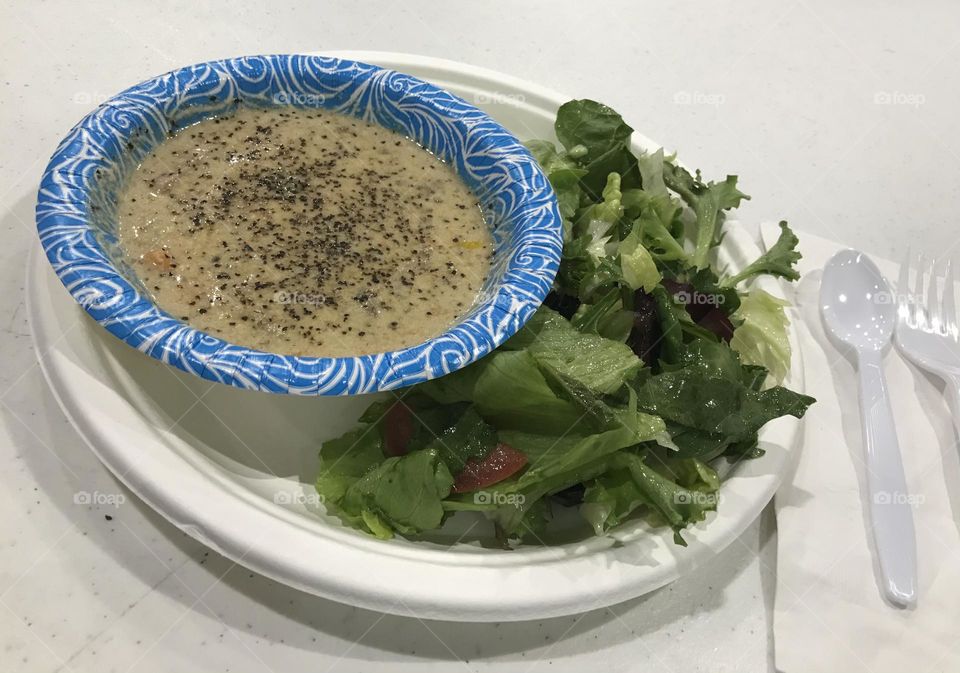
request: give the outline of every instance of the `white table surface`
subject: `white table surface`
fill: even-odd
[[[173,528],[120,487],[81,442],[56,405],[36,366],[23,304],[24,259],[34,239],[32,204],[41,170],[62,134],[97,102],[148,76],[194,62],[246,53],[357,49],[418,53],[486,66],[617,107],[638,130],[672,148],[710,177],[736,172],[755,199],[740,211],[744,224],[785,217],[798,227],[895,259],[907,243],[942,252],[955,244],[953,212],[960,178],[960,142],[951,113],[960,108],[958,5],[947,1],[916,3],[814,2],[610,3],[547,2],[407,3],[316,2],[274,3],[235,0],[228,2],[1,2],[0,18],[0,386],[0,671],[156,671],[404,670],[581,671],[586,664],[612,671],[761,671],[773,668],[770,628],[776,539],[770,510],[709,567],[638,601],[577,617],[533,623],[469,626],[386,617],[306,596],[235,566]],[[127,495],[119,507],[75,505],[78,491]]]

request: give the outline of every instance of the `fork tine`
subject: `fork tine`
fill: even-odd
[[[939,279],[937,271],[938,264],[936,260],[931,263],[929,271],[930,275],[927,281],[926,307],[928,323],[933,329],[938,330],[941,324],[941,310],[938,292]]]
[[[924,326],[927,322],[923,304],[924,294],[924,263],[925,257],[922,251],[919,251],[914,258],[916,264],[913,291],[911,294],[911,303],[913,311],[913,316],[918,326]]]
[[[896,301],[900,318],[908,321],[911,317],[911,308],[909,284],[909,279],[911,256],[911,251],[908,246],[906,252],[900,267],[898,280],[896,288]]]
[[[957,325],[958,318],[957,313],[955,290],[955,266],[952,260],[948,258],[945,270],[944,288],[942,312],[942,318],[944,329],[952,338],[957,339],[958,332]]]

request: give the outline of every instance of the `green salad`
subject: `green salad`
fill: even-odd
[[[493,353],[458,371],[372,403],[355,429],[322,445],[316,487],[328,510],[349,525],[381,538],[418,535],[436,528],[457,511],[483,512],[502,544],[537,543],[558,507],[575,507],[598,535],[636,515],[672,527],[677,544],[684,544],[680,531],[717,508],[718,462],[759,458],[758,433],[768,421],[788,414],[800,418],[814,399],[778,385],[788,373],[791,353],[783,301],[749,284],[760,274],[796,281],[797,239],[784,221],[777,244],[736,274],[717,267],[712,254],[723,238],[725,213],[749,197],[738,189],[736,176],[708,183],[660,152],[636,155],[629,146],[632,130],[614,110],[591,100],[574,100],[559,108],[555,125],[559,146],[541,139],[527,143],[556,191],[564,227],[563,257],[553,290],[526,326]]]

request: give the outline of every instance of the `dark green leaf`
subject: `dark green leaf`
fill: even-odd
[[[439,433],[427,447],[436,450],[453,475],[460,473],[470,459],[483,459],[497,443],[497,434],[495,429],[482,418],[473,407],[468,407],[453,425]]]
[[[738,381],[708,376],[692,367],[668,372],[648,378],[637,390],[639,408],[672,422],[705,432],[722,435],[733,442],[749,438],[770,420],[785,415],[792,415],[800,419],[814,399],[779,387],[756,392]]]
[[[585,148],[584,158],[588,161],[594,160],[609,151],[626,145],[633,131],[613,109],[595,101],[585,99],[569,101],[558,109],[555,127],[557,137],[569,153],[579,146]]]
[[[677,313],[677,309],[683,307],[677,307],[663,286],[658,286],[651,294],[655,300],[657,316],[661,326],[661,338],[659,344],[660,361],[667,363],[678,363],[682,357],[683,349],[682,335],[683,333]]]

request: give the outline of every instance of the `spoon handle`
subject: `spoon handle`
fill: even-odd
[[[890,602],[903,606],[913,605],[916,600],[917,567],[915,534],[912,509],[913,500],[908,493],[899,446],[883,370],[882,353],[878,350],[864,350],[859,353],[860,400],[864,443],[866,451],[866,473],[870,504],[869,508],[885,596]]]

